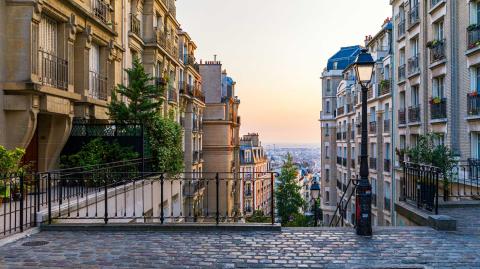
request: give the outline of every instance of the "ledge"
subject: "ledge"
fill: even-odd
[[[133,231],[281,231],[281,224],[222,224],[217,225],[213,224],[140,224],[50,224],[52,225],[42,224],[40,230],[45,231],[118,231],[126,232]]]
[[[447,60],[445,55],[445,58],[442,59],[429,64],[429,69],[434,69],[442,65],[446,64]]]
[[[467,49],[465,53],[466,56],[470,56],[475,53],[480,52],[480,46],[477,46],[470,49]]]
[[[424,210],[419,209],[411,205],[406,202],[401,201],[395,203],[395,208],[396,212],[404,217],[417,224],[423,226],[428,226],[440,231],[455,231],[457,226],[457,220],[449,216],[445,215],[435,215],[431,213]]]
[[[428,122],[431,124],[447,123],[448,119],[447,118],[443,118],[441,119],[432,119]]]

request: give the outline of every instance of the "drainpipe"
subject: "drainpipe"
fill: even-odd
[[[451,135],[451,146],[454,153],[455,154],[460,156],[460,140],[459,142],[460,133],[459,122],[460,124],[459,95],[458,78],[457,61],[458,63],[457,54],[458,50],[457,37],[457,31],[456,27],[459,25],[456,23],[457,15],[456,17],[457,9],[457,1],[449,1],[446,3],[450,3],[450,17],[451,40],[448,41],[451,46],[450,51],[450,55],[451,59],[450,62],[451,84],[450,96],[451,102],[450,110],[451,120],[446,124],[450,124],[446,127],[448,128]]]
[[[396,42],[394,38],[395,31],[396,27],[394,16],[394,7],[392,4],[392,30],[388,31],[390,46],[390,58],[392,69],[391,75],[392,83],[391,95],[392,99],[392,111],[390,128],[391,138],[391,142],[392,168],[392,184],[391,188],[392,190],[391,194],[393,207],[392,210],[392,225],[397,227],[396,218],[396,212],[395,208],[396,196],[396,183],[397,185],[396,176],[396,171],[395,167],[396,161],[396,156],[395,152],[397,135],[396,120],[397,115],[396,110],[397,87],[396,66],[396,59],[397,55],[396,50]]]
[[[428,127],[429,123],[428,118],[428,78],[428,70],[429,68],[428,55],[429,50],[424,48],[423,59],[423,74],[421,78],[421,81],[423,93],[422,103],[423,109],[423,122],[422,126],[423,134],[428,134]],[[430,1],[424,0],[423,11],[423,16],[421,21],[421,25],[423,32],[423,42],[425,45],[428,41],[428,9]]]

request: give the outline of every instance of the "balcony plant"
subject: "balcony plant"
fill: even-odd
[[[441,104],[443,100],[441,99],[443,98],[436,96],[438,97],[431,97],[429,101],[429,103],[433,105],[437,104]]]
[[[434,166],[440,168],[440,175],[443,185],[443,197],[445,201],[448,199],[450,190],[450,184],[454,175],[454,167],[456,163],[456,159],[452,150],[447,146],[435,143],[439,136],[438,134],[431,133],[419,136],[416,146],[406,150],[406,154],[411,162],[420,164],[424,164]]]
[[[437,47],[441,45],[443,45],[444,42],[440,40],[433,40],[428,42],[427,42],[426,46],[428,47],[426,48],[433,48]]]
[[[476,91],[469,92],[468,95],[467,93],[468,97],[474,97],[478,96],[478,91],[474,90]]]
[[[467,29],[468,32],[476,30],[479,30],[480,29],[480,25],[478,24],[472,24],[468,26]]]

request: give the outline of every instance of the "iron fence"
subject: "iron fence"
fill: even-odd
[[[440,171],[437,167],[409,162],[404,162],[403,165],[404,174],[402,190],[402,194],[403,200],[414,204],[418,207],[438,214],[439,184]]]
[[[65,60],[57,56],[45,51],[39,50],[38,53],[39,60],[38,71],[39,79],[42,84],[57,88],[64,90],[68,90],[68,61]]]

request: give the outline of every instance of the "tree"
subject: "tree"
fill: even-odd
[[[165,89],[164,87],[158,87],[152,83],[153,79],[151,76],[146,73],[143,66],[136,57],[133,62],[132,68],[126,70],[129,82],[128,86],[119,84],[112,93],[112,99],[109,105],[109,114],[111,118],[118,122],[128,123],[129,122],[139,122],[146,123],[151,121],[159,114],[163,100],[159,97],[163,96]],[[119,95],[127,98],[129,102],[123,102],[123,100],[119,99]]]
[[[145,126],[147,147],[151,154],[155,162],[156,168],[160,171],[175,174],[180,173],[183,169],[182,128],[173,118],[172,112],[168,117],[161,116],[161,109],[163,100],[161,97],[164,93],[165,87],[158,87],[151,83],[153,78],[147,74],[138,59],[134,59],[132,68],[126,70],[129,81],[129,86],[120,85],[115,89],[112,95],[112,101],[109,107],[109,114],[111,118],[117,122],[130,123],[141,123]],[[128,98],[128,103],[118,99],[118,94]]]
[[[275,194],[276,198],[276,202],[279,216],[281,220],[282,225],[286,225],[290,222],[294,222],[297,216],[299,216],[299,210],[305,205],[305,201],[300,193],[301,187],[297,184],[296,179],[298,174],[297,169],[293,162],[292,156],[290,154],[287,154],[287,159],[281,169],[281,172],[279,178],[279,183]]]
[[[444,199],[447,199],[451,180],[453,176],[456,159],[452,150],[447,146],[434,142],[440,138],[438,134],[429,133],[429,134],[419,136],[416,146],[406,150],[406,154],[409,158],[410,161],[414,163],[430,165],[439,168],[440,172],[443,177]]]
[[[26,169],[28,169],[28,164],[23,164],[22,159],[25,154],[25,149],[16,148],[12,150],[9,150],[2,146],[0,146],[0,174],[21,173],[26,172]]]

